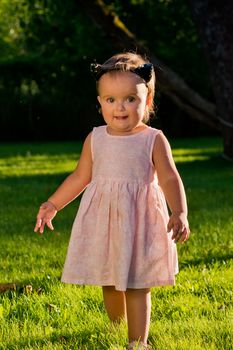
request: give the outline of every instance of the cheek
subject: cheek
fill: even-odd
[[[102,109],[102,113],[103,115],[107,115],[111,113],[111,105],[103,104],[101,108]]]

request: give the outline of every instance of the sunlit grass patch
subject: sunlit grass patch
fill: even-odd
[[[184,162],[203,161],[211,159],[213,157],[220,156],[222,152],[222,147],[220,139],[211,139],[210,143],[206,145],[206,139],[180,140],[172,142],[174,147],[172,151],[174,158],[176,163]]]
[[[57,174],[61,174],[71,172],[76,166],[79,154],[74,154],[69,156],[69,159],[67,159],[67,155],[34,155],[20,156],[7,158],[7,160],[3,159],[0,159],[0,176],[4,177],[15,176],[23,176],[21,175],[29,176],[36,175]]]
[[[54,174],[62,174],[70,172],[74,169],[80,156],[81,149],[82,145],[80,141],[76,143],[64,143],[64,149],[62,149],[61,144],[24,144],[14,147],[9,144],[9,148],[5,145],[0,146],[0,177],[23,176]],[[67,148],[68,153],[64,152]]]
[[[212,147],[214,148],[200,149],[202,148],[196,149],[174,149],[173,152],[174,159],[176,163],[183,162],[203,161],[211,159],[213,156],[220,155],[221,153],[221,147]]]

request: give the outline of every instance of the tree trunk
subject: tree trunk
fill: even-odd
[[[215,0],[189,0],[191,11],[202,41],[203,48],[209,65],[210,74],[212,85],[216,100],[216,105],[217,115],[221,125],[224,143],[224,156],[229,159],[233,160],[233,76],[233,23],[232,19],[233,11],[233,0],[227,0],[219,1]]]
[[[103,0],[91,1],[93,0],[76,0],[79,4],[87,13],[101,30],[108,36],[114,46],[118,50],[134,50],[140,53],[149,55],[152,62],[155,66],[158,89],[170,98],[183,110],[191,117],[204,123],[215,129],[220,130],[220,124],[216,114],[216,108],[214,104],[207,101],[196,92],[189,87],[182,78],[159,60],[156,56],[152,54],[144,44],[137,39],[135,35],[131,32],[113,11],[106,6]]]

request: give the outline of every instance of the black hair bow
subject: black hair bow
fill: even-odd
[[[147,83],[151,80],[154,68],[152,63],[146,63],[134,68],[130,69],[129,71],[138,75],[139,76]],[[90,66],[90,70],[96,81],[98,81],[101,77],[104,74],[111,71],[121,71],[121,69],[120,68],[110,69],[104,69],[101,64],[93,63]]]

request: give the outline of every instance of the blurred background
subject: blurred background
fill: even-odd
[[[155,100],[158,107],[157,115],[151,122],[152,126],[162,128],[168,137],[190,137],[220,135],[222,130],[217,120],[215,107],[216,95],[211,78],[211,61],[205,53],[208,44],[198,30],[200,26],[195,20],[200,3],[209,3],[204,1],[160,0],[156,1],[130,0],[101,1],[49,0],[1,0],[0,7],[0,141],[42,141],[83,139],[92,128],[103,123],[102,118],[98,113],[96,97],[95,84],[89,69],[90,63],[95,62],[101,63],[115,53],[124,50],[134,50],[147,55],[158,68],[158,81]],[[204,16],[213,9],[207,7],[201,9]],[[202,102],[204,106],[202,111],[200,106]],[[194,99],[198,96],[201,102]]]

